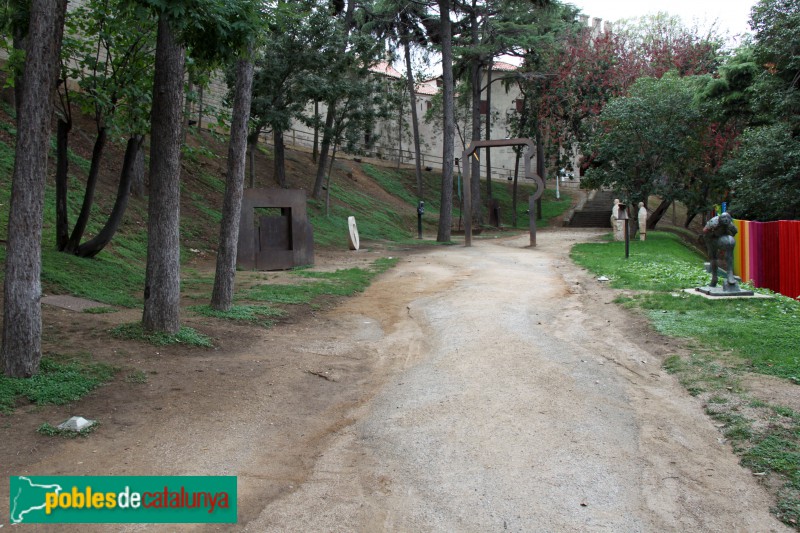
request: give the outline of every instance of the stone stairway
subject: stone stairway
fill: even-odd
[[[570,220],[569,227],[610,228],[610,220],[614,197],[612,192],[604,191],[597,191],[591,199],[586,202],[580,210],[576,210]]]

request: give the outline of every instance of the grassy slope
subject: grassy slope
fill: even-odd
[[[384,240],[410,244],[416,242],[416,201],[413,171],[401,171],[340,161],[335,165],[332,182],[330,215],[326,217],[324,200],[309,200],[309,211],[318,247],[346,247],[347,216],[356,215],[361,240]],[[68,293],[115,305],[133,307],[140,305],[146,257],[146,199],[132,198],[120,230],[110,245],[94,259],[84,259],[57,252],[55,248],[55,200],[52,176],[46,189],[43,237],[43,284],[46,293]],[[226,139],[216,134],[191,132],[183,153],[181,232],[184,261],[200,254],[210,259],[215,252],[224,186]],[[91,123],[77,123],[71,137],[69,198],[68,203],[70,224],[76,219],[82,202],[83,184],[88,169],[92,138]],[[113,144],[108,147],[91,217],[84,239],[98,232],[113,204],[123,148]],[[6,236],[11,175],[13,168],[14,121],[7,107],[0,114],[0,238]],[[287,154],[289,186],[310,190],[314,167],[307,154],[291,152]],[[438,213],[439,177],[429,171],[425,175],[428,200],[424,219],[426,234],[435,233]],[[268,150],[261,149],[258,154],[256,186],[270,186],[271,161],[267,159]],[[510,198],[505,187],[495,187],[504,213],[510,211]],[[545,202],[545,214],[563,211],[568,205]],[[526,205],[521,201],[519,227],[527,227]],[[5,247],[0,245],[0,260],[4,260]],[[355,173],[360,181],[347,179]]]

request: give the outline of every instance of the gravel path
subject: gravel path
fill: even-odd
[[[371,337],[368,348],[392,370],[374,398],[351,411],[351,424],[334,434],[307,480],[293,492],[265,507],[259,517],[245,526],[248,531],[781,531],[785,528],[768,513],[770,501],[748,471],[744,470],[697,403],[660,366],[672,348],[630,321],[611,301],[615,295],[568,262],[566,255],[570,243],[592,237],[585,231],[541,232],[537,249],[525,248],[526,238],[477,241],[473,248],[452,247],[412,257],[380,281],[374,291],[394,284],[421,294],[408,303],[406,317],[396,322],[381,322],[382,332]],[[357,300],[337,313],[357,313],[369,322],[374,305],[391,306],[398,302],[370,300],[368,291],[362,304]],[[425,290],[433,283],[439,290]]]

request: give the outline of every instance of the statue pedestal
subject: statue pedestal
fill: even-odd
[[[729,286],[723,283],[723,287],[716,286],[716,287],[705,286],[696,288],[695,290],[709,296],[719,297],[754,296],[753,291],[745,290],[741,289],[738,284]]]

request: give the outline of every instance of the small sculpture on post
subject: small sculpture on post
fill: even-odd
[[[647,221],[648,215],[646,207],[644,206],[644,202],[639,202],[638,207],[639,207],[637,215],[638,219],[640,238],[641,242],[646,240],[647,225]]]

